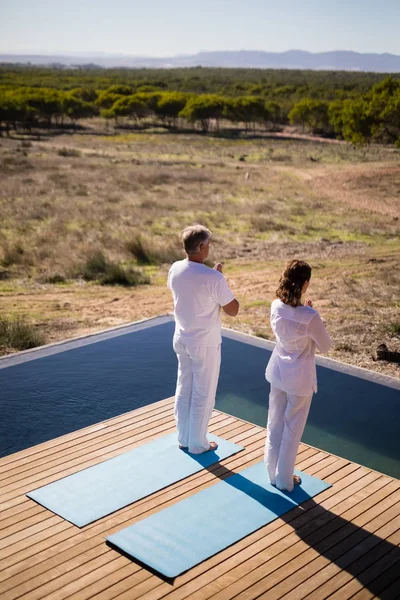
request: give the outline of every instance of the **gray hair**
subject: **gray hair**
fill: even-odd
[[[205,227],[199,224],[195,224],[197,225],[188,226],[181,232],[182,240],[185,251],[188,255],[197,254],[200,250],[200,244],[208,242],[212,235],[211,231]]]

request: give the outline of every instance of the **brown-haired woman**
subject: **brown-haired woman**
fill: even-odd
[[[313,393],[317,391],[315,356],[315,346],[324,353],[330,349],[331,342],[322,320],[309,299],[303,304],[301,300],[307,289],[311,278],[311,267],[304,261],[292,260],[287,265],[280,279],[276,293],[277,297],[271,304],[271,325],[276,338],[276,345],[268,364],[265,375],[271,386],[270,393],[266,443],[265,448],[265,464],[271,483],[282,490],[292,491],[295,484],[301,483],[300,477],[294,474],[294,467],[298,448],[304,429],[309,411]]]

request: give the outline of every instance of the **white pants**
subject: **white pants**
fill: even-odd
[[[179,446],[188,447],[190,453],[199,454],[209,449],[210,443],[207,438],[208,425],[215,403],[215,397],[220,369],[221,355],[221,346],[190,346],[174,339],[174,347],[178,360],[178,371],[174,413],[177,427]]]
[[[295,462],[297,453],[308,415],[313,394],[306,396],[298,396],[287,393],[271,385],[267,430],[267,437],[265,447],[265,463],[271,484],[275,484],[280,490],[292,491],[294,487],[293,478]]]

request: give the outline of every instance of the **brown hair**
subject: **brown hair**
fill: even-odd
[[[211,231],[202,225],[197,224],[190,226],[186,227],[181,233],[184,248],[186,253],[190,255],[198,253],[200,249],[200,244],[208,241],[211,237]]]
[[[310,280],[311,276],[311,268],[309,264],[303,261],[297,260],[292,260],[287,264],[285,269],[279,280],[279,285],[276,291],[276,295],[283,303],[294,306],[298,306],[300,302],[302,289],[305,282]]]

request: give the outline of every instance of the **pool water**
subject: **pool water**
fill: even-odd
[[[0,456],[4,456],[173,395],[175,390],[176,358],[172,349],[173,321],[169,316],[88,338],[0,360]],[[317,366],[319,392],[314,396],[309,417],[303,437],[304,442],[400,479],[400,446],[399,442],[400,388],[393,379],[389,386],[370,378],[365,378],[327,366]],[[264,378],[265,367],[271,352],[271,343],[225,331],[222,349],[222,364],[216,402],[217,409],[265,427],[267,419],[269,385]]]

